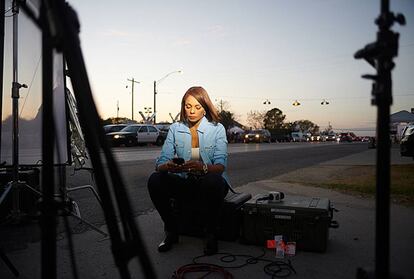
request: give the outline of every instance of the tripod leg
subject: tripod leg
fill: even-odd
[[[40,197],[44,197],[43,196],[42,192],[39,191],[29,185],[25,183],[24,182],[24,187],[28,188],[30,190],[36,194]]]
[[[100,203],[101,207],[103,207],[102,202],[98,194],[92,185],[85,185],[81,186],[74,187],[68,188],[66,188],[67,193],[68,192],[84,189],[88,189],[92,191],[99,203]]]
[[[20,276],[18,271],[11,262],[1,248],[0,249],[0,257],[8,267],[15,276],[16,277]]]
[[[0,205],[1,205],[3,201],[7,196],[11,189],[13,185],[10,181],[9,185],[8,185],[0,198]]]
[[[72,211],[66,210],[65,210],[66,212],[75,218],[84,223],[91,228],[101,234],[105,237],[109,236],[108,235],[108,234],[101,230],[96,226],[92,224],[78,216],[74,213]]]

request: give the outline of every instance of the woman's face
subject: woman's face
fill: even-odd
[[[185,103],[185,110],[186,116],[188,121],[194,124],[200,121],[203,117],[205,113],[205,111],[201,104],[192,96],[190,95],[186,98]]]

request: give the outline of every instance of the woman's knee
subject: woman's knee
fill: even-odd
[[[147,186],[149,191],[152,192],[156,192],[160,189],[161,185],[161,173],[157,172],[153,172],[155,173],[152,173],[148,180]]]
[[[224,192],[227,186],[227,185],[221,174],[211,173],[207,173],[209,174],[206,174],[203,180],[203,185],[207,191],[220,192]]]

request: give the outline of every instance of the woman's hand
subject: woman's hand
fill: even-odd
[[[191,160],[186,162],[182,165],[180,167],[182,170],[184,172],[198,174],[203,173],[203,162],[196,160]]]
[[[160,172],[170,172],[174,173],[183,172],[182,165],[179,165],[175,163],[171,160],[163,164],[158,166],[156,170]]]

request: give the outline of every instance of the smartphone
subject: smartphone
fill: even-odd
[[[182,158],[173,158],[172,160],[175,164],[180,165],[184,164],[185,160]]]

